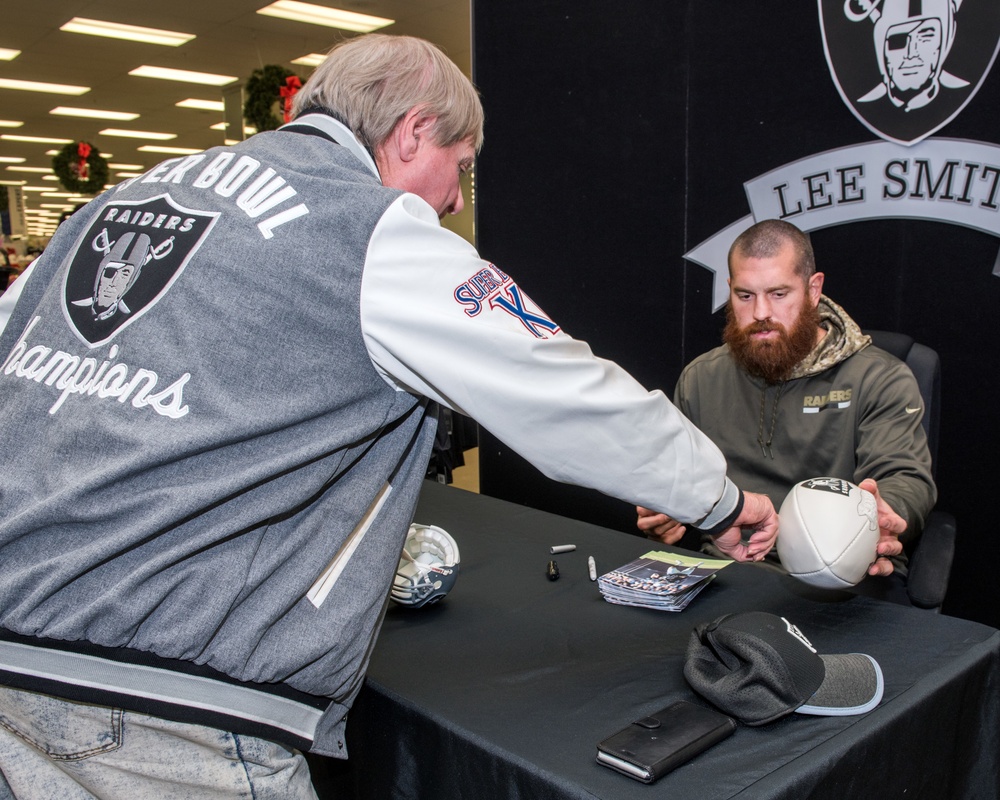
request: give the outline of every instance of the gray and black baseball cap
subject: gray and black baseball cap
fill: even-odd
[[[820,655],[799,629],[785,618],[762,611],[726,615],[694,629],[690,640],[684,668],[685,677],[694,690],[726,713],[751,726],[767,724],[793,712],[826,716],[846,716],[866,713],[876,707],[882,699],[884,688],[882,671],[874,658],[864,654]]]

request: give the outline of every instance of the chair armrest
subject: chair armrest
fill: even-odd
[[[956,532],[956,521],[953,515],[943,511],[933,510],[929,515],[920,538],[910,560],[907,582],[907,591],[911,602],[916,606],[927,609],[939,609],[943,602],[947,589],[954,556]]]

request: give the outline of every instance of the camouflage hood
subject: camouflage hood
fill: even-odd
[[[841,307],[822,294],[818,308],[821,319],[821,326],[827,333],[813,349],[793,370],[788,380],[806,377],[820,373],[845,360],[871,343],[871,338],[863,333],[859,327]]]

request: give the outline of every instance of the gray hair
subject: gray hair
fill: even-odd
[[[756,223],[738,236],[731,246],[728,258],[731,275],[733,255],[737,253],[745,258],[770,258],[775,256],[782,250],[786,243],[791,243],[795,250],[795,273],[807,281],[816,272],[815,259],[810,237],[794,225],[781,220],[769,219]]]
[[[415,37],[371,34],[344,41],[333,48],[295,96],[293,104],[293,117],[317,106],[334,113],[349,127],[363,144],[374,150],[386,141],[398,122],[413,108],[420,107],[427,117],[437,118],[430,134],[436,143],[444,148],[469,139],[477,152],[482,145],[484,114],[478,94],[470,81],[441,50],[429,42]]]

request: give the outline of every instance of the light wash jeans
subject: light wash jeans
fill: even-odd
[[[0,687],[0,800],[231,800],[317,800],[305,759],[299,752],[266,740],[234,734],[208,727],[173,722],[129,711],[61,700],[52,696]]]

